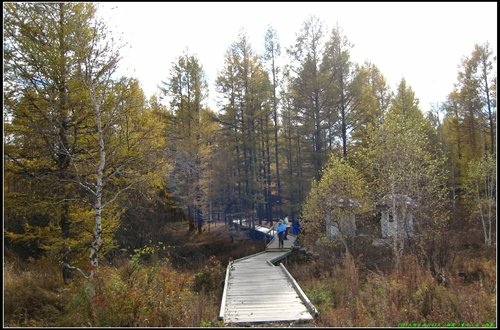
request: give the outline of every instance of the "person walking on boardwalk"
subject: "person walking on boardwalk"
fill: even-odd
[[[288,233],[290,229],[291,224],[290,223],[288,219],[288,217],[287,215],[284,219],[284,222],[283,222],[286,227],[284,238],[284,240],[287,240]]]
[[[300,225],[298,221],[295,221],[292,227],[292,234],[294,235],[298,235],[300,231]]]
[[[286,230],[286,225],[282,222],[284,221],[280,219],[276,230],[278,235],[279,243],[279,248],[284,248],[284,238]]]

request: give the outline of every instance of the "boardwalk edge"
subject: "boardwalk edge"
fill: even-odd
[[[280,263],[280,266],[283,271],[289,279],[295,289],[311,314],[316,318],[319,314],[318,310],[315,307],[307,297],[300,287],[299,285],[286,268],[283,264],[284,263]]]
[[[227,289],[229,277],[229,272],[232,265],[232,262],[230,262],[227,267],[226,272],[226,274],[224,284],[223,294],[220,311],[219,315],[219,319],[222,320],[224,319],[225,307],[226,301]]]

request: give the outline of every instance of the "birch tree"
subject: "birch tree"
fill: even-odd
[[[339,238],[349,254],[349,248],[346,239],[346,234],[342,232],[342,228],[346,225],[345,221],[352,215],[359,214],[369,209],[369,200],[368,187],[360,172],[348,164],[346,160],[331,154],[330,158],[324,169],[320,180],[314,182],[303,206],[303,225],[306,233],[305,235],[307,244],[313,245],[317,242],[323,243],[327,242],[326,219],[330,217],[339,230]]]
[[[57,244],[46,244],[54,249],[62,251],[74,246],[72,228],[78,220],[75,215],[80,207],[78,197],[73,194],[74,186],[71,182],[74,176],[72,159],[85,153],[82,143],[82,138],[91,123],[90,101],[78,73],[91,38],[90,24],[95,14],[95,8],[92,4],[48,3],[13,3],[4,5],[5,31],[4,37],[5,53],[5,103],[9,119],[5,128],[12,139],[6,146],[9,172],[27,182],[37,197],[32,203],[34,213],[50,219],[58,219],[45,228],[60,228],[60,238]],[[63,254],[62,262],[69,261]]]
[[[472,210],[472,216],[480,221],[482,227],[484,242],[486,246],[491,246],[492,242],[492,231],[496,217],[496,182],[497,178],[496,173],[496,159],[491,155],[487,155],[484,159],[470,162],[468,167],[465,185],[466,196],[468,197],[468,205],[470,205]]]
[[[40,240],[42,249],[57,250],[64,269],[81,267],[79,256],[82,251],[90,251],[90,274],[85,276],[92,277],[98,270],[100,256],[113,246],[114,236],[123,209],[118,202],[125,192],[141,182],[151,183],[156,176],[158,168],[164,164],[160,136],[161,126],[151,113],[144,111],[144,97],[136,80],[126,78],[118,79],[114,76],[119,60],[119,49],[113,41],[105,25],[97,16],[95,4],[59,4],[18,3],[7,6],[8,32],[5,42],[8,46],[8,82],[7,95],[10,120],[7,125],[11,139],[8,143],[9,175],[20,177],[29,182],[37,202],[42,208],[35,207],[31,219],[38,213],[48,220],[43,224],[27,227],[16,238]],[[58,229],[62,233],[58,239],[52,234]]]
[[[87,145],[87,153],[94,156],[83,159],[75,159],[74,164],[77,184],[90,194],[94,220],[93,233],[90,249],[91,278],[98,270],[103,240],[104,222],[109,222],[106,227],[113,232],[113,218],[119,217],[122,211],[118,209],[116,214],[103,212],[108,208],[111,210],[116,207],[116,202],[128,191],[144,183],[151,185],[158,181],[158,176],[165,170],[164,147],[161,137],[163,127],[152,112],[146,109],[144,95],[137,80],[124,77],[115,78],[120,58],[120,45],[116,44],[107,27],[97,16],[90,24],[90,36],[78,70],[78,76],[83,83],[88,94],[94,127],[93,137],[95,142]]]
[[[425,120],[418,106],[418,100],[411,89],[403,79],[398,87],[398,91],[389,111],[384,117],[383,124],[371,130],[367,146],[364,153],[366,170],[371,188],[375,193],[373,197],[378,201],[385,195],[391,196],[392,200],[388,203],[395,217],[394,222],[403,224],[397,228],[395,236],[392,241],[395,269],[399,269],[399,262],[402,255],[407,251],[416,252],[426,248],[429,241],[434,239],[447,222],[448,216],[446,212],[445,175],[442,155],[437,147],[431,143],[433,131],[429,122]],[[405,228],[409,228],[407,221],[410,210],[405,203],[396,211],[399,196],[409,197],[416,206],[413,211],[415,231],[420,238],[416,243]]]

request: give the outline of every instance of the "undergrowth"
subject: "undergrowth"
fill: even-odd
[[[159,244],[137,249],[123,262],[101,266],[97,275],[91,281],[75,275],[69,284],[63,284],[60,267],[48,259],[22,261],[10,256],[4,263],[4,325],[8,327],[219,327],[223,325],[218,316],[224,282],[225,268],[229,260],[259,252],[260,244],[246,240],[232,243],[227,239],[217,238],[210,242],[197,237],[180,248]],[[454,257],[453,266],[448,270],[446,283],[438,283],[435,277],[411,255],[402,257],[399,272],[393,271],[380,262],[383,258],[374,259],[370,256],[345,254],[341,256],[325,253],[316,258],[296,252],[287,267],[319,312],[319,316],[309,325],[327,327],[387,327],[422,325],[446,325],[496,326],[496,261],[490,256],[459,253]]]
[[[460,326],[464,325],[475,326],[496,326],[496,261],[484,259],[463,261],[461,268],[470,269],[472,274],[479,273],[480,277],[466,281],[461,277],[450,275],[446,283],[438,283],[431,273],[419,264],[414,256],[403,257],[401,270],[385,273],[367,270],[363,277],[359,272],[362,262],[347,254],[339,265],[331,267],[320,267],[323,263],[321,259],[295,263],[290,266],[290,272],[300,284],[305,293],[319,311],[319,316],[313,323],[318,326],[339,327],[389,327],[425,325],[430,326]]]
[[[8,327],[210,327],[223,326],[218,318],[226,266],[229,259],[235,259],[257,252],[259,244],[245,239],[235,240],[232,244],[228,238],[215,236],[211,238],[205,234],[185,238],[181,245],[170,246],[159,243],[148,245],[140,249],[135,249],[127,259],[101,266],[97,275],[90,281],[76,274],[68,284],[63,284],[60,267],[54,262],[47,259],[24,262],[11,257],[4,264],[4,325]],[[196,251],[196,258],[192,257]]]

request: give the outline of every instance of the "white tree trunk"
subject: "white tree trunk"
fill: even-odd
[[[95,225],[94,229],[93,240],[91,244],[90,261],[92,268],[91,275],[97,273],[98,269],[99,253],[102,237],[102,193],[104,184],[103,180],[106,157],[104,138],[103,139],[104,134],[102,126],[102,114],[100,105],[93,94],[94,107],[95,107],[96,122],[98,134],[99,154],[99,162],[96,175],[96,183],[94,207],[94,213]]]

